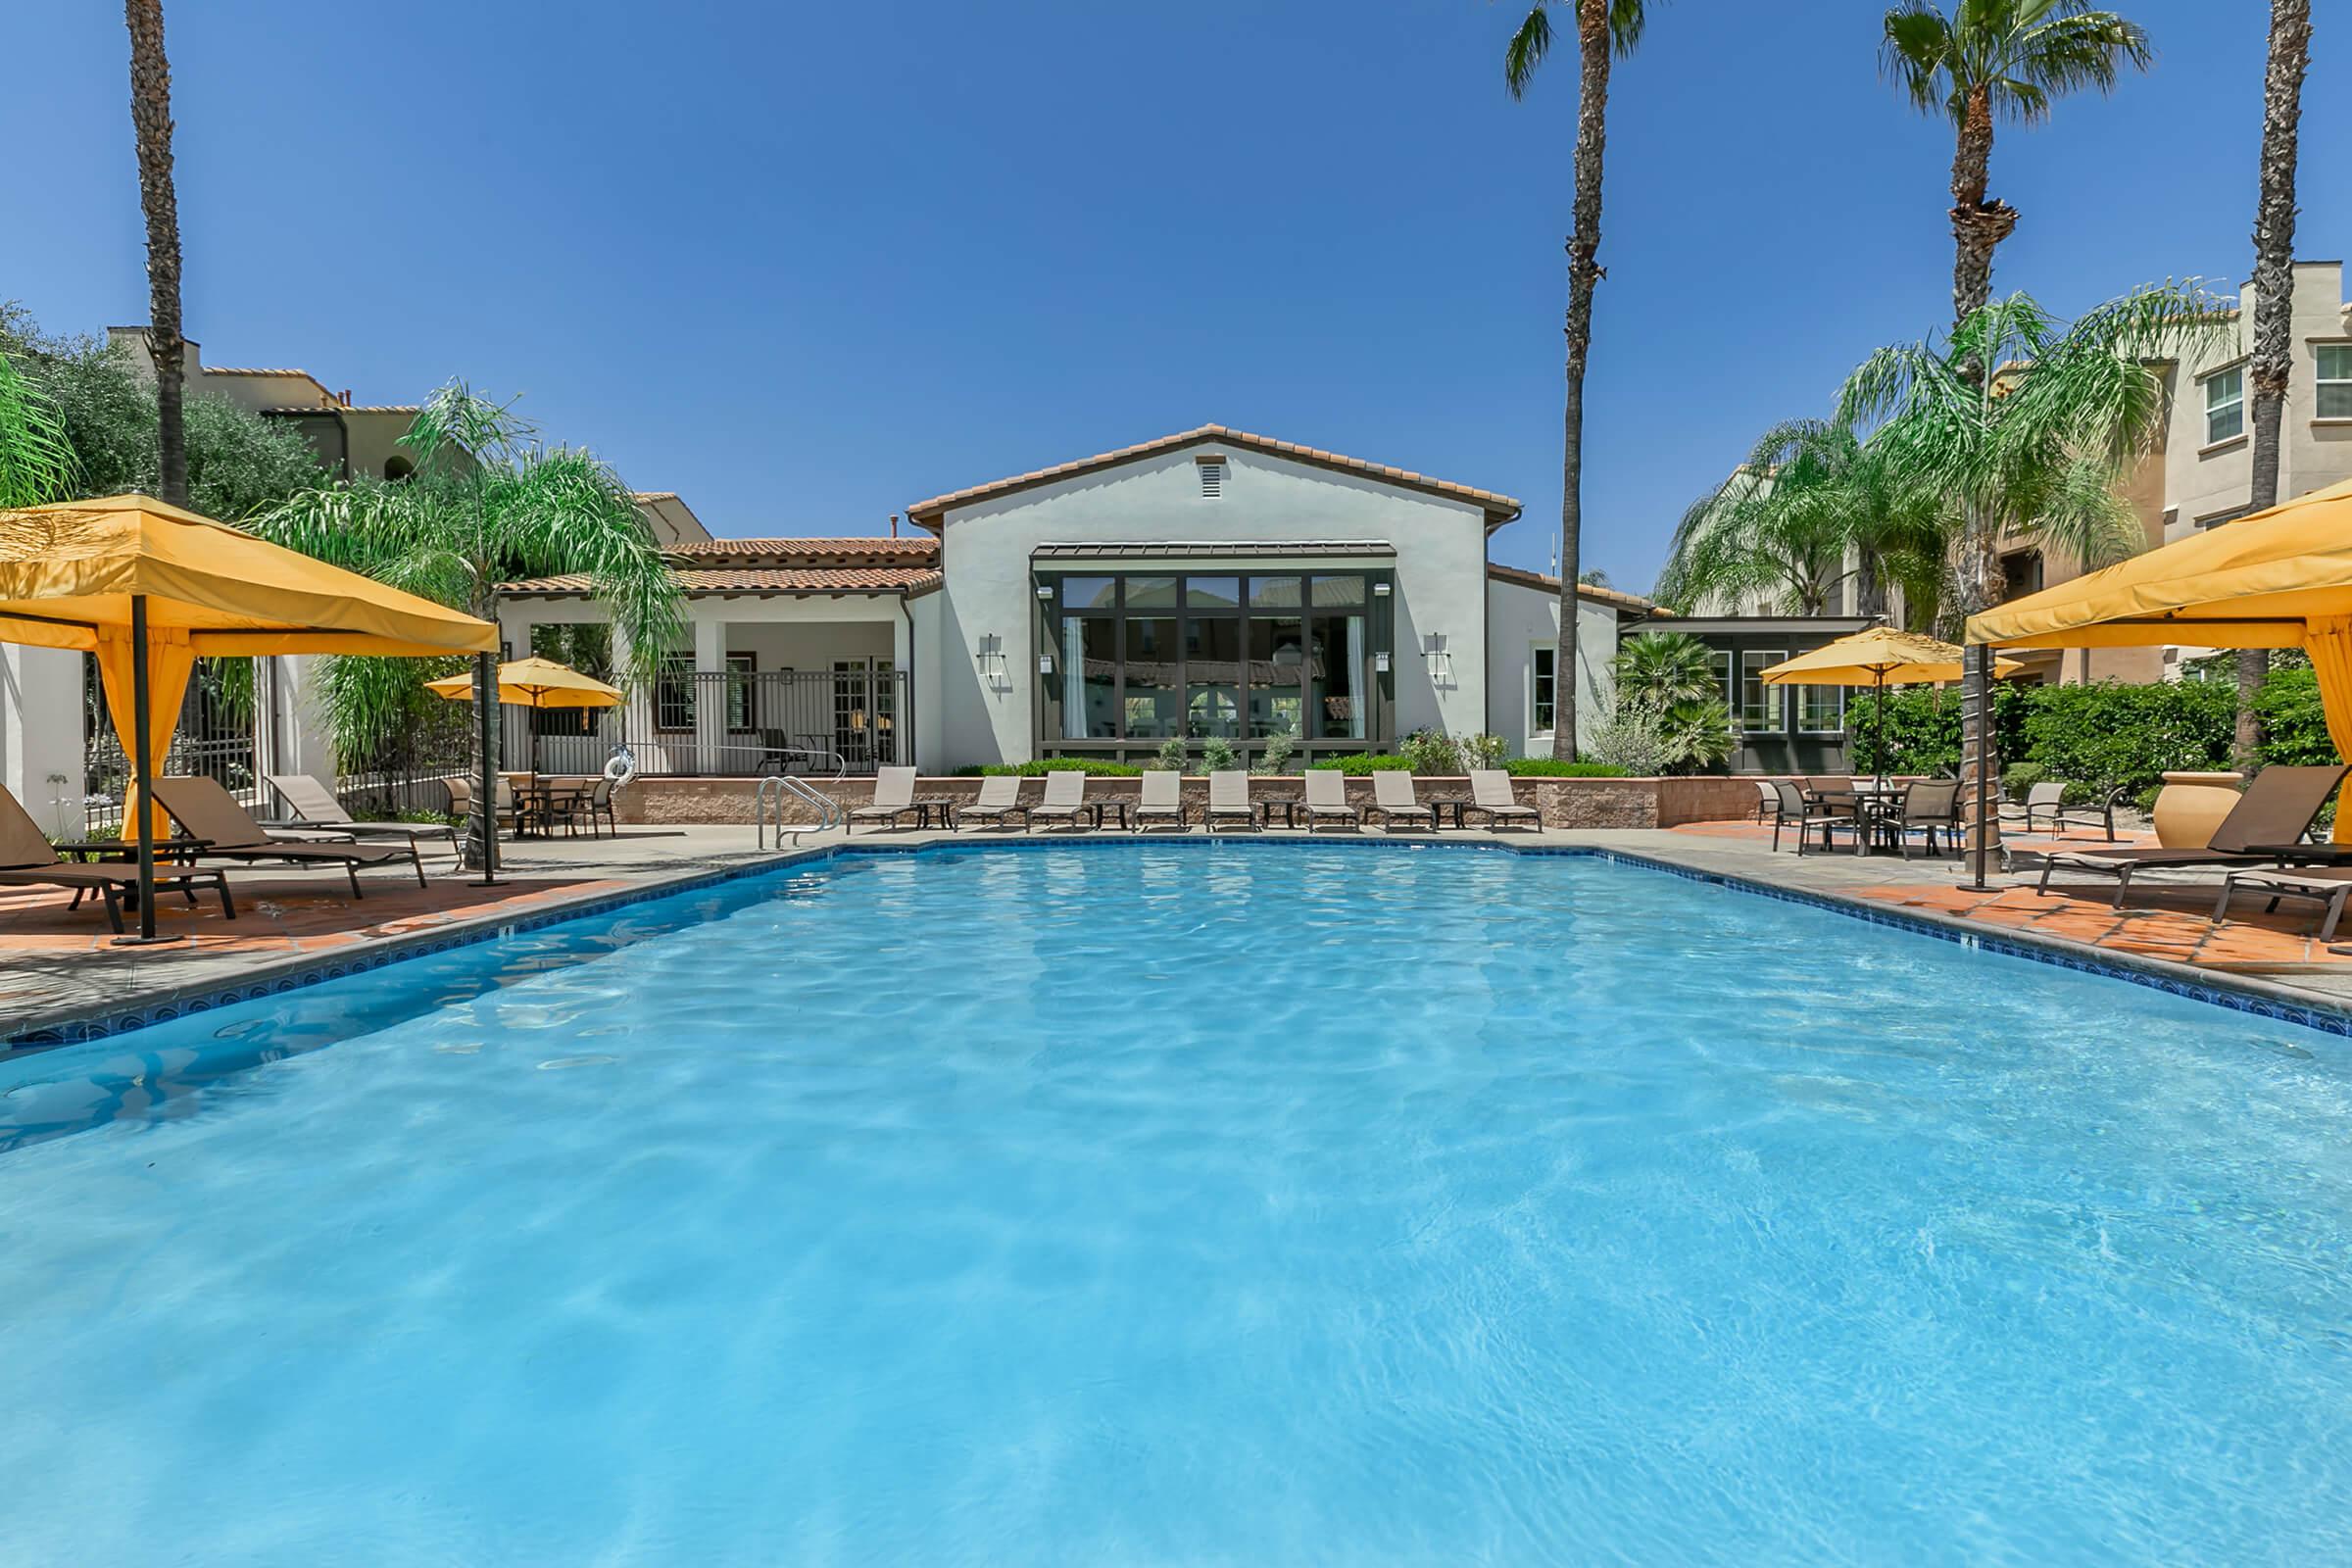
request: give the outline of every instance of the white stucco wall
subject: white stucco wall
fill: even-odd
[[[1394,644],[1395,726],[1398,735],[1426,725],[1466,733],[1485,725],[1485,515],[1479,507],[1221,443],[1205,442],[951,511],[941,519],[946,585],[942,591],[936,687],[944,766],[1028,760],[1035,748],[1038,626],[1031,553],[1045,542],[1101,542],[1380,540],[1395,547]],[[1226,455],[1227,468],[1218,498],[1203,497],[1195,459],[1211,451]],[[978,658],[983,637],[1002,638],[1007,677],[1001,685],[985,677]],[[1446,636],[1452,677],[1442,684],[1433,679],[1423,641],[1432,632]],[[1148,562],[1130,561],[1114,569],[1152,570]],[[1354,570],[1373,563],[1330,563]],[[1205,564],[1166,569],[1216,570]]]
[[[1556,647],[1559,623],[1557,592],[1491,578],[1488,583],[1491,634],[1490,672],[1485,729],[1509,741],[1513,756],[1547,756],[1553,739],[1550,730],[1535,731],[1532,722],[1535,649]],[[1579,733],[1593,720],[1610,689],[1608,667],[1617,648],[1618,615],[1612,607],[1580,599],[1578,616]]]
[[[0,643],[0,782],[46,831],[81,836],[84,755],[82,680],[84,654]],[[69,804],[63,808],[53,803],[62,797]]]

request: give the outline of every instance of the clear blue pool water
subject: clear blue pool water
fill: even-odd
[[[2352,1556],[2352,1083],[2344,1042],[2147,991],[1593,858],[1232,845],[853,858],[414,963],[0,1067],[18,1146],[0,1156],[0,1558],[14,1564],[2325,1563]]]

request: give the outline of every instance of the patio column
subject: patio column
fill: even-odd
[[[726,743],[725,645],[727,628],[723,620],[697,618],[693,622],[696,680],[695,724],[696,772],[704,774],[724,773],[730,770]]]

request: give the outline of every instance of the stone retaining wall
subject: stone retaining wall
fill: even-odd
[[[1696,821],[1740,819],[1755,814],[1757,793],[1753,779],[1718,777],[1632,778],[1521,778],[1513,779],[1515,800],[1538,809],[1545,826],[1556,828],[1661,828]],[[757,781],[743,778],[638,778],[616,796],[618,820],[636,824],[749,824],[754,820]],[[944,796],[964,803],[976,798],[982,780],[973,776],[918,779],[916,796]],[[1252,777],[1252,800],[1296,799],[1303,795],[1303,780],[1298,775]],[[871,804],[873,779],[855,778],[816,785],[847,808]],[[1142,785],[1138,777],[1089,779],[1089,797],[1138,799]],[[1470,794],[1466,777],[1417,778],[1416,789],[1423,800]],[[1197,820],[1207,799],[1207,778],[1188,776],[1181,787],[1188,815]],[[1367,808],[1373,801],[1373,780],[1358,775],[1346,780],[1349,804]],[[814,811],[789,794],[784,799],[788,822],[812,822]],[[1023,801],[1042,800],[1044,779],[1023,780]]]

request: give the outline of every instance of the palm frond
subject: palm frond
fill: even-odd
[[[1548,11],[1544,0],[1539,0],[1514,32],[1506,47],[1504,65],[1506,89],[1514,100],[1524,99],[1536,71],[1549,52],[1553,41],[1553,31]]]
[[[6,355],[0,354],[0,507],[25,507],[68,498],[74,488],[80,467],[62,412],[39,384],[19,372]]]

